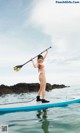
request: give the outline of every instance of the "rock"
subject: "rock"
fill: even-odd
[[[40,86],[40,84],[38,83],[19,83],[17,84],[12,86],[0,85],[0,95],[9,94],[10,94],[17,93],[15,94],[24,93],[33,92],[37,92],[39,90]],[[50,85],[52,84],[48,83],[46,85],[46,90],[49,91],[56,88],[63,88],[68,87],[70,86],[66,86],[62,84],[60,85],[56,84]]]
[[[52,90],[52,85],[49,83],[47,83],[46,86],[46,90],[48,91]]]
[[[9,86],[1,85],[0,88],[0,95],[8,94],[12,93],[12,91],[10,87]]]
[[[39,83],[19,83],[13,86],[11,86],[12,90],[16,93],[22,93],[31,92],[38,91],[39,87],[40,87]]]
[[[66,86],[63,84],[59,85],[57,84],[53,84],[52,87],[52,89],[58,88],[62,88],[69,87],[71,86]]]

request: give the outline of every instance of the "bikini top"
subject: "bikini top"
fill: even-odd
[[[44,68],[44,64],[40,63],[39,62],[38,69],[40,70]]]

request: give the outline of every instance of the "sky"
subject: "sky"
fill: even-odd
[[[38,79],[38,70],[33,68],[32,62],[29,63],[22,68],[19,72],[15,72],[13,69],[14,66],[22,64],[38,54],[47,48],[51,46],[53,48],[48,51],[48,55],[44,63],[45,65],[47,82],[53,84],[57,84],[76,85],[80,84],[80,4],[59,4],[54,0],[4,0],[0,0],[0,84],[11,85],[19,83],[32,83],[39,82]],[[36,64],[36,58],[34,61],[35,61]]]

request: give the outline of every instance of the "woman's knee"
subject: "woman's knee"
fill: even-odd
[[[45,89],[46,85],[47,84],[43,83],[40,85],[40,88]]]

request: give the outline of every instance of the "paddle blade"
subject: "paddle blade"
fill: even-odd
[[[23,65],[18,65],[20,66],[15,66],[14,68],[14,72],[15,70],[16,72],[20,70],[21,69]]]

